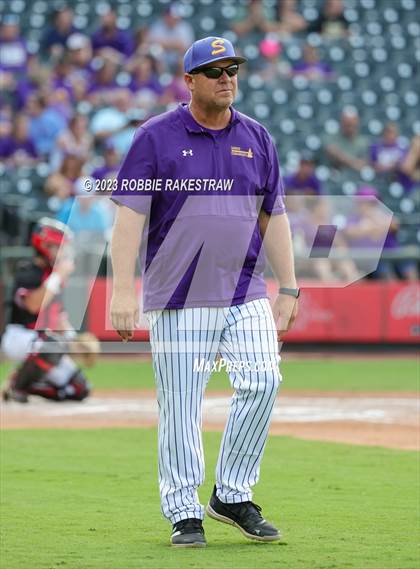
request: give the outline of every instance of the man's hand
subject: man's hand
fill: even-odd
[[[138,327],[139,313],[139,307],[138,298],[134,290],[132,291],[118,291],[114,290],[112,295],[110,312],[112,325],[116,330],[119,335],[124,342],[132,339],[134,335],[134,328]]]
[[[298,312],[298,300],[292,296],[284,294],[279,294],[274,303],[272,309],[275,322],[276,322],[278,334],[278,340],[280,341],[284,335],[293,325]]]

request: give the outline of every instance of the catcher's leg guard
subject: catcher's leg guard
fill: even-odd
[[[16,371],[13,382],[14,382],[14,388],[20,390],[28,390],[31,384],[40,381],[46,373],[52,369],[57,364],[61,357],[61,354],[53,353],[41,353],[39,354],[30,354],[28,357]]]
[[[29,395],[37,395],[46,399],[57,401],[61,401],[65,399],[65,394],[64,389],[55,386],[47,382],[38,382],[31,385],[28,391]]]
[[[16,369],[11,378],[8,386],[2,394],[3,401],[13,400],[22,403],[28,402],[28,394],[34,393],[31,387],[42,379],[58,362],[62,354],[51,353],[41,353],[39,354],[30,354],[20,366]]]
[[[29,389],[28,393],[32,395],[37,395],[49,400],[60,401],[68,400],[81,401],[89,395],[90,391],[90,386],[86,378],[81,370],[77,370],[66,385],[59,387],[47,381],[43,381],[33,384]]]
[[[66,394],[66,399],[71,400],[81,401],[88,397],[91,391],[91,387],[87,379],[82,370],[78,370],[72,377],[68,384],[64,387]]]

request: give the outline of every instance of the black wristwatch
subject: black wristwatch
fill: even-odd
[[[300,288],[292,288],[280,287],[278,292],[280,293],[278,294],[283,294],[291,296],[297,299],[300,295]]]

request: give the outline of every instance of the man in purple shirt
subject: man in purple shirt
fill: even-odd
[[[289,225],[283,202],[284,195],[276,150],[265,127],[231,107],[237,92],[237,75],[244,58],[236,56],[232,44],[225,38],[209,37],[193,43],[184,56],[185,81],[191,94],[191,102],[147,121],[139,129],[120,170],[113,198],[118,204],[111,248],[113,268],[112,324],[124,341],[132,338],[139,311],[134,285],[134,273],[140,243],[145,260],[144,281],[144,310],[148,314],[159,407],[159,482],[162,512],[173,525],[171,544],[176,547],[202,547],[206,545],[202,523],[205,508],[199,502],[197,489],[204,479],[204,462],[201,438],[201,415],[204,390],[219,353],[227,368],[234,393],[216,470],[216,484],[206,510],[211,518],[236,526],[247,538],[259,541],[274,541],[280,538],[279,531],[261,516],[261,508],[252,502],[252,488],[257,482],[272,411],[280,381],[276,321],[282,334],[290,327],[296,315],[299,290],[296,285]],[[265,250],[281,287],[271,310],[263,277],[264,259],[261,251],[263,238]]]
[[[370,150],[370,156],[371,164],[378,173],[389,177],[398,181],[404,188],[408,192],[414,187],[414,181],[401,170],[401,164],[407,155],[409,150],[408,146],[400,141],[397,125],[393,123],[389,123],[384,127],[381,140],[371,145]]]
[[[297,171],[289,176],[285,177],[284,182],[285,190],[287,195],[297,194],[302,195],[322,195],[322,190],[321,183],[315,173],[315,160],[311,152],[302,152],[300,159],[299,167]]]
[[[119,169],[120,157],[114,144],[110,141],[106,141],[104,145],[104,164],[96,168],[92,173],[92,177],[96,180],[101,180],[107,178],[112,178],[116,177]]]
[[[13,131],[12,135],[3,139],[0,145],[0,158],[4,158],[7,164],[15,166],[30,165],[37,159],[37,153],[34,145],[29,135],[29,124],[28,117],[23,114],[17,114],[14,119]]]
[[[303,59],[292,67],[292,75],[303,75],[310,80],[319,80],[330,79],[334,77],[333,71],[329,64],[321,61],[316,47],[309,44],[306,44],[303,49]]]
[[[0,72],[9,73],[24,73],[27,68],[28,53],[25,40],[20,37],[19,21],[18,17],[14,15],[6,15],[3,19],[0,29]]]
[[[42,48],[49,52],[50,55],[58,56],[63,54],[68,39],[76,30],[73,23],[74,17],[72,9],[68,6],[60,6],[51,14],[51,24],[47,29],[41,42]]]
[[[117,27],[117,15],[115,10],[110,9],[104,13],[101,19],[101,26],[92,36],[92,46],[95,51],[107,47],[112,48],[121,54],[127,57],[133,53],[134,49],[134,42],[129,32],[122,30]]]

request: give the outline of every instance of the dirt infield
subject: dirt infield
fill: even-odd
[[[420,402],[415,393],[367,393],[359,394],[344,392],[290,392],[284,390],[276,402],[270,434],[286,435],[307,439],[380,446],[410,450],[420,450]],[[116,391],[98,391],[85,403],[53,403],[35,398],[27,405],[9,403],[0,405],[1,429],[30,428],[94,428],[155,426],[157,422],[157,408],[154,390],[120,390]],[[206,396],[204,406],[204,428],[208,430],[222,430],[228,413],[230,392],[213,392]]]

